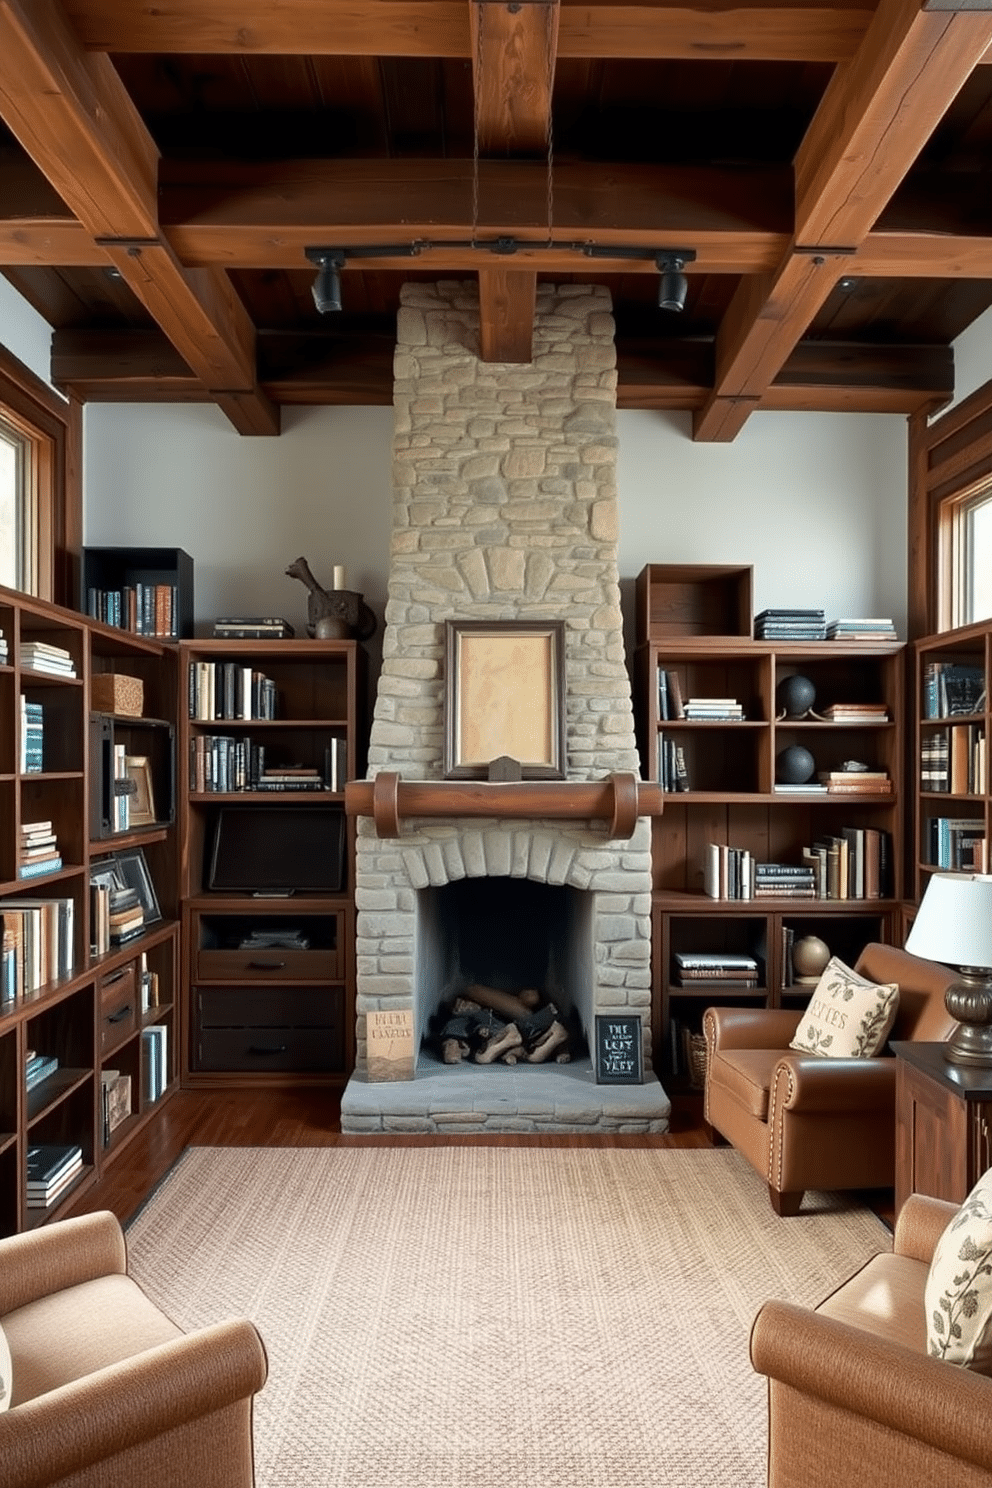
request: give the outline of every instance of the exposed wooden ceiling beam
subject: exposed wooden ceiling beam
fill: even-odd
[[[801,342],[758,404],[763,409],[822,411],[855,409],[907,413],[946,402],[953,390],[953,354],[947,347],[921,346],[882,347],[820,341]],[[159,331],[65,331],[54,333],[51,372],[56,385],[86,401],[203,401],[208,392]],[[319,338],[273,333],[262,338],[261,379],[268,393],[281,404],[389,403],[393,400],[393,336],[349,333]],[[709,394],[712,376],[713,343],[693,339],[646,343],[617,339],[618,407],[693,411],[701,407]]]
[[[320,0],[279,0],[174,0],[154,7],[142,0],[66,0],[66,9],[84,46],[93,51],[158,53],[468,57],[471,53],[469,20],[463,0]],[[864,0],[807,6],[801,4],[727,5],[700,0],[700,4],[613,4],[606,0],[563,0],[558,55],[564,58],[664,58],[836,62],[853,56],[871,18],[872,6]]]
[[[733,439],[751,412],[750,400],[761,397],[886,206],[954,97],[992,41],[992,13],[924,11],[919,0],[881,0],[854,58],[837,66],[796,157],[795,253],[789,255],[772,278],[742,283],[718,334],[716,379],[712,394],[694,422],[695,439]]]
[[[244,432],[278,432],[279,413],[255,386],[254,328],[223,271],[185,271],[157,229],[158,151],[107,56],[83,52],[57,0],[0,0],[0,115],[57,192],[200,377],[207,389],[219,389],[234,425]]]
[[[478,270],[481,361],[526,364],[533,360],[533,327],[536,299],[536,273],[499,267]]]

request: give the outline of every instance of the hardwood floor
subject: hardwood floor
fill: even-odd
[[[538,1135],[464,1136],[398,1135],[367,1138],[341,1134],[338,1093],[313,1089],[264,1091],[257,1089],[225,1092],[180,1090],[169,1099],[156,1120],[137,1133],[103,1180],[83,1191],[66,1213],[77,1215],[100,1209],[111,1209],[124,1224],[132,1217],[188,1145],[304,1147],[377,1144],[406,1145],[497,1143],[501,1145],[588,1146],[629,1146],[651,1148],[701,1148],[713,1145],[703,1124],[701,1096],[690,1094],[674,1096],[670,1132],[658,1136]],[[860,1195],[890,1228],[893,1223],[893,1191],[885,1190]]]
[[[691,1147],[711,1146],[703,1125],[701,1097],[690,1095],[674,1098],[670,1132],[656,1136],[539,1135],[469,1136],[398,1135],[367,1138],[341,1134],[338,1092],[312,1089],[267,1091],[257,1089],[225,1092],[180,1090],[172,1096],[154,1121],[137,1133],[100,1182],[83,1191],[66,1213],[80,1214],[108,1208],[125,1224],[188,1145],[297,1147],[377,1144],[402,1145],[487,1142],[505,1145]]]

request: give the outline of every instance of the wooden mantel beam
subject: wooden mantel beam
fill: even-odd
[[[854,267],[855,255],[961,87],[992,43],[992,15],[987,11],[925,10],[926,0],[881,0],[854,58],[837,66],[795,159],[795,236],[791,250],[771,278],[742,283],[721,326],[717,346],[717,377],[712,395],[693,423],[696,440],[728,440],[736,436],[841,274]]]
[[[393,56],[470,57],[470,19],[464,0],[308,0],[174,0],[153,7],[145,0],[65,0],[65,8],[84,48],[113,53],[228,53],[236,55],[362,55]],[[832,4],[723,4],[716,0],[698,0],[695,4],[614,3],[610,0],[562,0],[558,55],[563,58],[650,58],[836,62],[853,57],[871,18],[873,7],[867,0],[837,0]]]
[[[279,414],[255,383],[254,327],[223,270],[185,270],[158,228],[158,151],[107,56],[83,51],[57,0],[0,0],[0,115],[61,198],[204,383],[242,433],[278,433]]]

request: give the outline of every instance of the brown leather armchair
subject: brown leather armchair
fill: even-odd
[[[935,1245],[958,1206],[914,1194],[905,1203],[897,1221],[893,1252],[877,1255],[814,1310],[779,1301],[767,1302],[756,1317],[751,1336],[751,1359],[755,1370],[769,1378],[768,1488],[834,1488],[838,1485],[869,1483],[875,1488],[917,1488],[954,1483],[955,1488],[992,1488],[992,1378],[927,1355],[924,1291]]]
[[[703,1020],[707,1056],[703,1111],[710,1128],[740,1151],[768,1184],[772,1206],[782,1216],[797,1214],[806,1189],[834,1190],[888,1187],[894,1184],[895,1142],[895,1059],[886,1053],[870,1059],[826,1058],[788,1049],[802,1015],[802,1009],[708,1008]],[[944,1007],[944,992],[957,974],[945,966],[920,959],[896,947],[871,942],[863,951],[854,969],[874,981],[899,983],[899,1008],[891,1040],[944,1041],[956,1025]]]
[[[0,1488],[102,1488],[110,1483],[123,1488],[249,1488],[254,1481],[251,1402],[266,1378],[266,1355],[252,1324],[239,1318],[184,1335],[127,1275],[124,1238],[114,1215],[103,1212],[60,1222],[0,1241],[0,1318],[11,1353],[13,1382],[9,1410],[0,1413]]]

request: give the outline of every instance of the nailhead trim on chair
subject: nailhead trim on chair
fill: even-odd
[[[784,1104],[788,1104],[795,1090],[794,1072],[790,1064],[777,1066],[769,1097],[769,1112],[768,1116],[769,1136],[768,1181],[777,1191],[781,1193],[782,1171],[782,1141],[777,1142],[778,1173],[774,1174],[774,1148],[776,1144],[778,1088],[783,1079],[788,1083]]]

